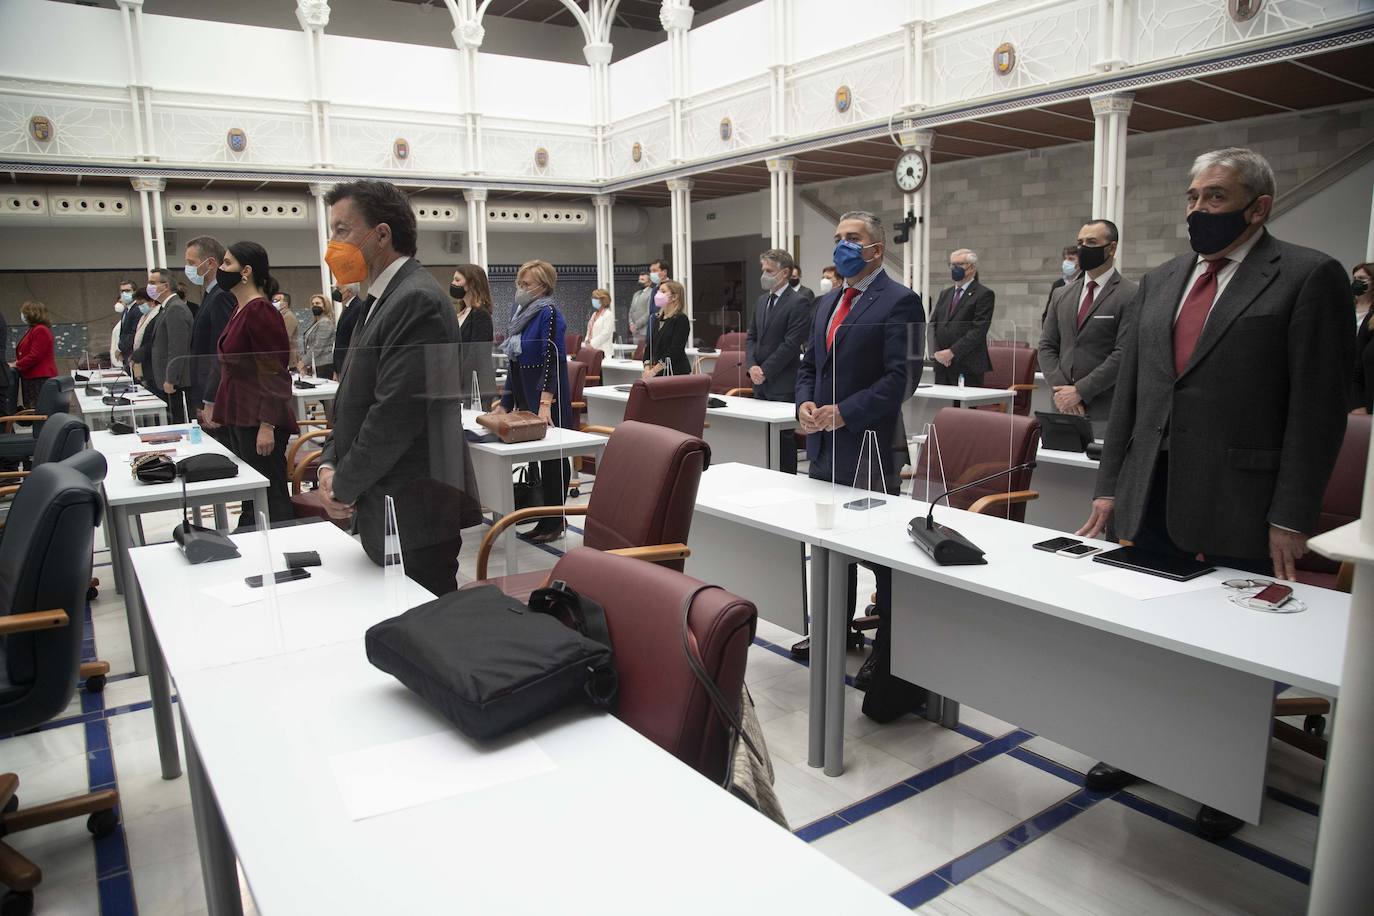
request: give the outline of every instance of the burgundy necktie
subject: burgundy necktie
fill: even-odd
[[[847,287],[844,292],[840,303],[833,315],[828,328],[826,342],[827,351],[831,351],[836,332],[851,310],[852,303],[860,291],[855,287]]]
[[[951,320],[952,319],[960,301],[963,293],[963,288],[956,287],[953,295],[951,299],[951,304],[948,311],[947,320]]]
[[[1184,300],[1174,326],[1174,358],[1176,375],[1181,375],[1193,354],[1215,299],[1217,291],[1217,274],[1230,261],[1224,257],[1206,263],[1204,271],[1198,278]]]
[[[1095,297],[1095,291],[1098,285],[1095,280],[1089,280],[1087,284],[1087,293],[1080,306],[1077,316],[1077,328],[1081,330],[1093,306]]]

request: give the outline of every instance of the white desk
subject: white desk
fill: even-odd
[[[644,368],[643,362],[626,358],[609,358],[602,361],[602,385],[610,386],[621,384],[631,384],[642,376]]]
[[[1026,521],[1031,524],[1054,529],[1071,534],[1079,529],[1089,517],[1099,462],[1090,458],[1083,452],[1062,451],[1041,447],[1036,455],[1037,465],[1032,474],[1031,488],[1040,494],[1039,498],[1026,505]]]
[[[78,410],[89,428],[96,430],[108,427],[113,416],[127,423],[131,414],[140,425],[162,425],[168,422],[167,405],[162,399],[140,387],[134,386],[119,395],[132,400],[132,406],[126,405],[113,406],[103,403],[103,397],[110,392],[104,387],[101,395],[87,395],[84,385],[76,385],[72,391]]]
[[[912,682],[964,702],[1255,823],[1263,794],[1275,680],[1334,697],[1338,693],[1349,609],[1348,595],[1296,584],[1294,594],[1310,607],[1298,615],[1265,614],[1234,606],[1222,586],[1154,600],[1140,601],[1079,578],[1111,570],[1107,566],[1035,552],[1030,545],[1060,532],[940,507],[935,515],[987,551],[988,566],[938,567],[906,535],[907,521],[925,510],[923,502],[896,499],[865,513],[839,512],[840,526],[824,532],[815,528],[814,483],[758,469],[726,466],[709,469],[699,490],[698,511],[770,536],[814,543],[811,562],[827,564],[825,576],[813,568],[811,760],[819,739],[827,773],[842,773],[845,566],[861,559],[893,568],[893,671]],[[737,493],[795,489],[796,501],[741,508]],[[823,703],[817,703],[817,678],[822,682]],[[829,601],[815,599],[822,583]]]
[[[627,357],[633,354],[638,345],[635,343],[612,343],[614,355]]]
[[[577,456],[599,457],[608,440],[604,436],[551,426],[542,440],[514,444],[469,442],[469,450],[482,504],[499,518],[514,511],[513,471],[516,465]],[[516,528],[511,525],[500,537],[506,565],[506,574],[517,572]],[[463,409],[464,429],[484,436],[490,432],[476,422],[477,413],[468,409]]]
[[[312,402],[318,402],[322,404],[335,398],[338,388],[338,382],[331,380],[308,376],[300,376],[299,380],[313,384],[317,387],[304,389],[295,387],[296,377],[293,377],[292,394],[296,407],[295,417],[300,418],[306,418],[307,405]]]
[[[187,439],[170,445],[144,444],[137,433],[117,436],[106,430],[91,433],[91,446],[106,457],[108,469],[102,488],[107,513],[112,565],[118,568],[117,579],[123,587],[136,673],[148,674],[149,654],[145,639],[146,623],[137,588],[130,586],[129,550],[135,539],[129,522],[145,513],[182,508],[183,491],[180,479],[164,484],[144,484],[131,476],[130,452],[175,447],[180,451],[174,460],[196,454],[218,454],[232,456],[228,449],[207,434],[201,444],[192,446]],[[255,506],[265,510],[268,480],[254,469],[234,459],[239,468],[237,477],[186,484],[185,494],[188,507],[197,509],[207,505],[214,506],[217,526],[222,529],[228,526],[227,502],[252,499]],[[141,431],[184,430],[184,425],[146,429]]]
[[[710,446],[712,463],[740,462],[761,467],[779,468],[780,464],[779,432],[798,427],[794,405],[789,402],[764,401],[753,398],[711,395],[727,402],[725,407],[706,409],[707,426],[703,438]],[[610,385],[584,389],[589,425],[616,426],[622,421],[629,394]]]

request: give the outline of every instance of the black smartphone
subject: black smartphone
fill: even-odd
[[[1086,544],[1080,543],[1065,548],[1056,552],[1062,556],[1066,556],[1072,558],[1081,558],[1101,551],[1101,548]]]
[[[292,568],[274,573],[274,582],[278,584],[308,578],[312,575],[308,570],[299,568]],[[245,577],[245,582],[249,587],[256,588],[263,586],[263,579],[261,575]]]
[[[877,507],[885,504],[886,500],[870,497],[866,497],[843,504],[843,508],[862,511]]]
[[[1083,544],[1079,540],[1069,537],[1060,537],[1036,543],[1032,545],[1035,549],[1052,553],[1056,553],[1067,548]]]

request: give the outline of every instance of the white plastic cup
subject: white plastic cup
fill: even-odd
[[[815,504],[816,524],[819,529],[830,529],[834,527],[835,521],[835,503],[828,497],[816,499]]]

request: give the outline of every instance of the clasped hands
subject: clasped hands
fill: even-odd
[[[828,405],[818,406],[813,402],[809,401],[801,404],[798,410],[798,417],[803,434],[810,434],[818,432],[833,431],[844,426],[845,421],[837,405]]]
[[[1055,407],[1060,413],[1079,416],[1086,416],[1082,398],[1075,385],[1053,386],[1053,396]]]
[[[334,496],[333,481],[335,472],[332,467],[323,467],[318,470],[318,482],[324,508],[327,514],[333,519],[342,520],[350,518],[354,511],[353,504],[345,504],[336,500]]]

